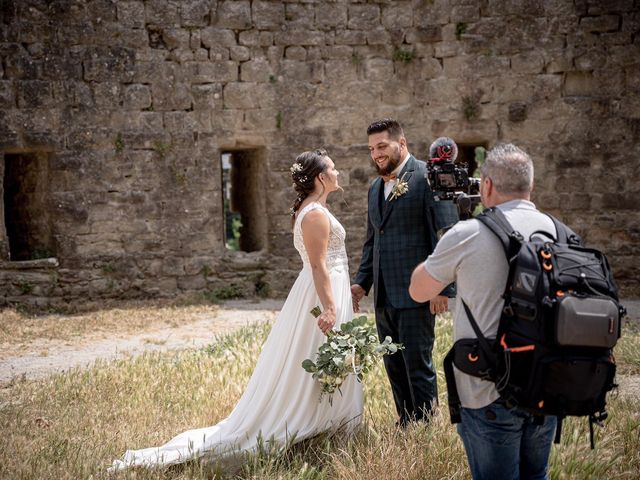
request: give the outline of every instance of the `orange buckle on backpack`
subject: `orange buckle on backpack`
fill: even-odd
[[[553,269],[553,265],[549,262],[544,261],[542,265],[545,270],[547,271],[551,271]]]
[[[535,345],[529,345],[517,347],[510,348],[507,344],[505,339],[507,334],[503,334],[501,338],[500,343],[503,348],[505,352],[519,353],[528,351],[532,351],[535,349]]]
[[[545,250],[540,250],[540,255],[543,259],[547,260],[551,258],[552,257],[551,253]]]

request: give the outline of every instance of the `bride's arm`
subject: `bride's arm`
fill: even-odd
[[[312,210],[306,214],[302,221],[301,225],[303,240],[309,259],[315,288],[323,307],[323,312],[318,318],[318,325],[325,334],[334,326],[336,319],[336,308],[333,297],[329,274],[326,265],[326,258],[328,246],[330,230],[330,223],[326,214],[320,210]]]

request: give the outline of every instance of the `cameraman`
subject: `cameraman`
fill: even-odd
[[[516,408],[509,408],[499,396],[494,383],[467,375],[455,370],[455,380],[462,405],[461,420],[457,427],[464,444],[473,479],[546,479],[549,454],[556,425],[556,417],[544,417],[541,425],[530,414]],[[507,281],[508,266],[502,245],[497,237],[477,220],[460,221],[441,238],[431,256],[413,271],[409,292],[414,301],[424,302],[436,296],[449,283],[456,282],[458,291],[454,322],[454,342],[463,338],[474,338],[475,334],[462,306],[462,299],[469,306],[483,334],[489,338],[495,338],[504,301],[502,293]],[[552,220],[536,209],[530,198],[533,182],[533,163],[526,153],[512,144],[498,145],[489,152],[481,170],[480,196],[485,207],[497,206],[507,218],[510,224],[526,238],[539,229],[556,235]]]

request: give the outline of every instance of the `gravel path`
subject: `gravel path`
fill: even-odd
[[[40,340],[32,343],[28,351],[23,355],[3,358],[0,362],[0,385],[6,384],[17,378],[36,379],[77,367],[86,367],[98,360],[113,360],[137,356],[146,351],[164,351],[205,346],[212,342],[216,335],[230,332],[244,325],[262,322],[272,322],[283,305],[283,300],[264,300],[259,302],[239,301],[230,301],[214,314],[203,314],[202,318],[192,323],[175,327],[167,327],[145,332],[138,335],[88,342],[80,340],[74,344],[68,341]]]
[[[178,349],[203,347],[212,342],[215,335],[231,332],[244,325],[262,322],[272,322],[281,308],[284,300],[271,300],[253,301],[239,300],[226,302],[215,314],[203,314],[201,318],[192,323],[175,327],[160,328],[137,335],[98,341],[70,343],[66,341],[42,340],[31,343],[29,350],[24,355],[8,357],[0,360],[0,386],[10,384],[13,380],[21,378],[36,379],[77,367],[86,367],[98,360],[113,360],[134,357],[146,351],[165,351]],[[620,390],[626,395],[640,396],[640,375],[623,376],[619,375]],[[626,321],[640,322],[640,300],[623,300],[623,304],[627,307],[629,314]],[[365,304],[363,310],[372,312],[372,305]]]

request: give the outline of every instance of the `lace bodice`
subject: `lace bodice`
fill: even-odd
[[[294,225],[294,246],[299,253],[303,262],[305,268],[310,267],[309,259],[304,245],[301,226],[304,216],[311,210],[319,209],[325,212],[329,219],[330,223],[330,233],[326,260],[327,268],[330,270],[337,267],[341,267],[348,268],[348,261],[345,246],[345,241],[346,233],[343,227],[327,208],[318,203],[313,202],[304,207],[299,213]]]

